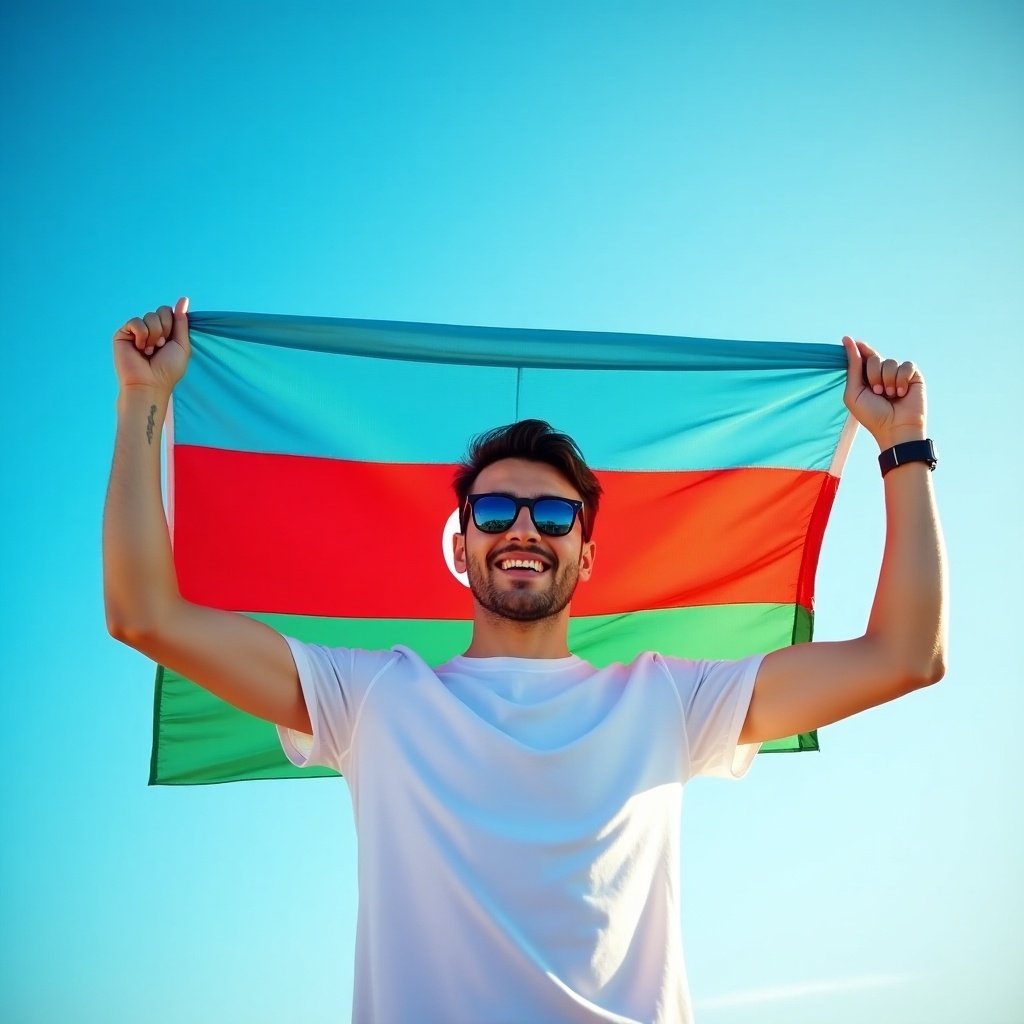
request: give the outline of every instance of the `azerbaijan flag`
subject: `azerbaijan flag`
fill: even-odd
[[[735,658],[811,639],[815,572],[824,531],[855,426],[842,404],[846,359],[841,346],[442,325],[229,313],[191,314],[193,356],[175,392],[167,434],[168,511],[180,590],[192,602],[249,614],[292,636],[320,644],[372,648],[406,644],[435,665],[464,650],[470,639],[471,594],[451,564],[450,538],[458,523],[451,476],[472,435],[521,418],[541,418],[574,437],[605,489],[596,527],[597,557],[593,580],[580,586],[573,601],[569,641],[574,653],[597,665],[628,660],[644,649],[690,658]],[[274,726],[235,709],[163,666],[157,670],[151,784],[177,785],[334,774],[326,769],[293,768],[280,750]],[[765,744],[766,751],[818,749],[814,733]]]

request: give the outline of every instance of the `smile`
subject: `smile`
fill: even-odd
[[[538,573],[542,573],[546,568],[539,560],[518,558],[508,558],[497,561],[498,568],[505,571],[517,569],[531,570]]]

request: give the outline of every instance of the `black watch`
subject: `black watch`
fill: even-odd
[[[893,469],[909,462],[926,462],[930,470],[934,470],[937,464],[937,454],[933,441],[929,439],[922,439],[898,444],[881,452],[878,457],[879,465],[883,477]]]

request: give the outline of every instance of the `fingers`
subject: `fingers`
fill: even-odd
[[[142,318],[134,317],[128,321],[116,331],[114,337],[114,341],[128,341],[132,343],[138,348],[144,348],[148,340],[148,330]]]
[[[173,323],[173,312],[169,306],[162,306],[157,310],[146,314],[143,319],[148,333],[144,350],[146,356],[152,355],[156,350],[164,345],[170,334]]]
[[[900,364],[894,359],[883,359],[875,355],[868,359],[865,368],[866,382],[874,394],[892,398],[905,396],[912,378],[916,372],[913,363],[908,362]]]
[[[865,386],[875,394],[891,398],[900,398],[905,396],[914,380],[920,378],[915,363],[908,361],[900,363],[893,359],[885,359],[865,342],[844,335],[843,343],[848,359],[848,372],[847,391]]]
[[[882,360],[880,356],[875,355],[869,359],[867,365],[867,371],[868,383],[874,393],[878,395],[895,396],[895,379],[898,366],[895,360],[890,359]]]
[[[138,351],[150,357],[172,339],[188,348],[188,298],[180,298],[174,308],[165,305],[140,317],[135,317],[126,322],[115,334],[114,341],[130,341]]]
[[[896,384],[899,365],[894,359],[886,359],[882,365],[882,376],[886,397],[895,397],[897,388]]]
[[[896,393],[898,397],[903,397],[908,393],[911,383],[921,378],[916,366],[912,361],[907,361],[899,365],[896,376]]]

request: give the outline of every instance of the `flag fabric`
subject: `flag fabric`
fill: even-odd
[[[573,598],[569,640],[574,652],[596,665],[628,660],[645,649],[688,658],[735,658],[811,639],[814,580],[821,542],[855,426],[842,404],[846,359],[841,346],[441,325],[226,313],[195,313],[190,318],[193,358],[174,394],[167,432],[168,513],[180,590],[187,600],[247,614],[301,640],[368,649],[405,644],[436,665],[467,648],[471,631],[471,596],[451,563],[451,536],[458,524],[451,476],[472,435],[519,419],[541,418],[574,437],[605,488],[594,537],[598,548],[594,576]],[[273,725],[239,711],[162,666],[157,673],[150,783],[175,785],[335,774],[323,768],[298,769],[285,760]],[[815,733],[765,744],[767,751],[818,749]]]

